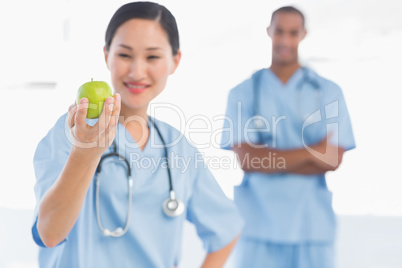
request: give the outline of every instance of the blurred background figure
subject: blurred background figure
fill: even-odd
[[[306,268],[333,268],[334,263],[335,216],[332,206],[332,194],[328,190],[325,178],[325,172],[336,170],[342,161],[343,153],[355,147],[351,124],[342,91],[336,84],[320,76],[309,68],[300,65],[298,58],[298,45],[306,36],[304,16],[297,8],[286,6],[273,11],[270,25],[267,29],[267,34],[272,40],[272,62],[269,68],[258,71],[251,77],[232,89],[229,94],[225,124],[222,139],[222,148],[236,151],[241,166],[245,173],[242,183],[235,188],[234,199],[247,222],[236,251],[236,267],[283,267]]]

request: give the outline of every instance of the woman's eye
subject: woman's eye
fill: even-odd
[[[161,57],[153,55],[151,56],[146,57],[149,59],[157,59]]]
[[[118,56],[124,58],[130,58],[130,55],[122,53],[119,53]]]

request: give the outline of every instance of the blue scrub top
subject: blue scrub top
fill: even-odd
[[[173,184],[177,198],[184,202],[186,209],[181,216],[173,218],[166,216],[162,210],[162,202],[169,197],[169,185],[163,146],[155,128],[150,123],[150,136],[143,152],[137,145],[123,125],[118,124],[116,142],[119,154],[124,155],[131,165],[134,182],[131,219],[128,232],[120,238],[107,237],[102,234],[97,224],[95,206],[95,184],[93,180],[90,186],[77,221],[65,240],[53,248],[46,248],[40,238],[36,227],[38,206],[41,199],[46,192],[57,179],[65,164],[72,146],[70,133],[66,122],[67,116],[63,115],[38,145],[34,158],[34,165],[36,180],[35,191],[37,202],[32,232],[34,241],[39,245],[39,263],[41,268],[52,267],[80,268],[95,267],[171,267],[179,263],[181,247],[183,224],[186,219],[194,224],[207,252],[217,251],[232,241],[240,232],[244,223],[233,202],[227,198],[204,163],[202,155],[185,139],[181,133],[166,123],[154,119],[168,147]],[[112,230],[118,227],[124,228],[127,212],[128,192],[126,170],[122,162],[106,160],[102,166],[100,192],[100,215],[103,227]],[[97,120],[87,120],[88,124],[93,125]],[[111,152],[111,147],[104,154]]]
[[[225,121],[222,134],[221,147],[230,150],[233,145],[243,143],[264,144],[272,148],[284,150],[309,147],[326,137],[327,133],[332,132],[331,142],[347,150],[354,149],[355,143],[350,120],[344,98],[340,87],[307,68],[299,68],[285,85],[270,69],[261,69],[251,77],[232,89],[229,94]],[[332,194],[327,188],[324,174],[320,175],[304,175],[285,173],[268,174],[256,172],[246,172],[241,184],[235,188],[234,197],[236,203],[246,221],[246,225],[242,233],[246,237],[282,243],[330,242],[334,240],[336,226],[335,217],[332,207]],[[263,163],[266,165],[283,166],[283,161],[271,154],[266,156],[271,160]],[[264,123],[262,128],[258,128],[254,123],[256,113]],[[260,111],[256,111],[255,100],[259,102]],[[258,87],[258,91],[254,90],[254,86]],[[255,92],[260,96],[254,96]]]

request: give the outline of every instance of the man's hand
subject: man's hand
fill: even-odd
[[[328,135],[318,143],[311,147],[312,151],[310,151],[311,155],[311,161],[320,168],[327,171],[333,171],[338,168],[342,161],[344,150],[343,148],[333,145],[330,140],[334,134],[331,133]]]

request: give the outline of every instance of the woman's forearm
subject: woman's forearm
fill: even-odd
[[[39,235],[46,246],[51,247],[55,246],[64,240],[74,225],[79,215],[87,192],[100,158],[89,153],[88,149],[77,149],[73,147],[64,168],[59,177],[43,197],[39,206],[37,227]]]

